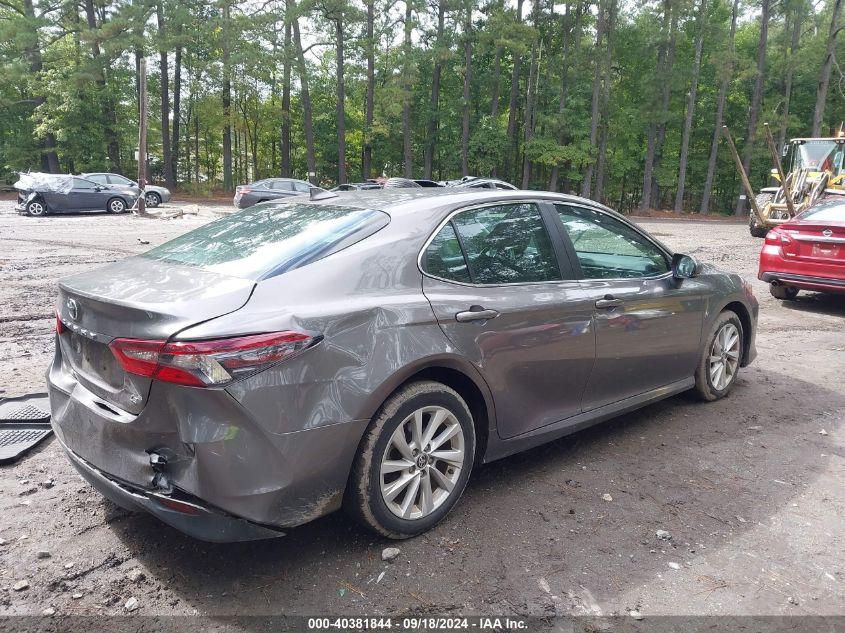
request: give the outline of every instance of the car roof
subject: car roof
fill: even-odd
[[[568,202],[603,210],[619,216],[616,212],[594,201],[576,196],[545,191],[460,188],[386,188],[388,189],[346,191],[333,192],[335,195],[311,202],[315,204],[342,205],[385,211],[391,215],[438,213],[445,208],[455,208],[495,202],[522,201],[527,199],[546,200],[553,202]],[[276,204],[285,204],[282,200]]]

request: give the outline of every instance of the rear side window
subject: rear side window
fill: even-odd
[[[295,181],[293,181],[292,184],[295,191],[303,193],[307,193],[310,192],[310,187],[307,183]]]
[[[145,253],[144,257],[198,267],[227,275],[256,280],[265,279],[308,264],[340,250],[368,237],[387,225],[391,218],[385,213],[378,210],[303,203],[281,205],[270,203],[258,205],[210,223],[151,250]]]
[[[450,221],[443,227],[432,240],[425,253],[425,269],[431,275],[443,279],[467,283],[471,281],[464,255],[454,229]]]

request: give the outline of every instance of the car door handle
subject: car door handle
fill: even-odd
[[[623,305],[623,300],[615,298],[610,295],[606,295],[603,299],[600,299],[595,302],[595,307],[604,309],[605,308],[609,308],[618,307]]]
[[[473,306],[470,310],[457,313],[455,317],[458,322],[468,322],[478,320],[486,320],[498,317],[500,312],[492,309],[484,309],[479,306]]]

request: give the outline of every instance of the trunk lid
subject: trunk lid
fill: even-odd
[[[795,243],[792,255],[793,259],[822,264],[830,265],[845,266],[845,224],[834,222],[810,222],[806,221],[783,227]]]
[[[146,403],[151,383],[151,379],[125,372],[108,346],[115,337],[165,341],[186,327],[235,311],[247,302],[255,285],[255,281],[224,275],[196,267],[142,257],[134,257],[99,269],[62,279],[59,283],[58,315],[67,330],[58,336],[58,344],[67,369],[88,389],[101,398],[130,413],[138,414]]]

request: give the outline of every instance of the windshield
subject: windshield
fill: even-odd
[[[831,171],[837,176],[843,167],[843,154],[842,145],[832,140],[812,140],[798,144],[793,169],[807,169],[811,171]]]
[[[301,203],[283,204],[266,202],[208,224],[151,250],[142,256],[197,267],[227,275],[255,280],[268,278],[307,264],[351,245],[375,233],[389,223],[389,216],[382,211],[338,206]]]

